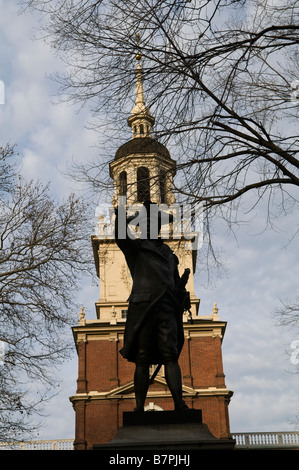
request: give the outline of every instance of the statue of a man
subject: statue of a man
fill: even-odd
[[[150,207],[153,203],[146,201],[143,206],[146,210],[146,231],[146,237],[134,238],[130,236],[120,237],[118,227],[118,210],[116,210],[115,237],[118,245],[124,255],[132,277],[133,283],[132,290],[128,300],[129,304],[124,336],[124,343],[121,353],[127,360],[135,363],[134,384],[135,388],[136,406],[135,411],[143,411],[146,397],[149,386],[149,365],[154,364],[164,364],[166,381],[171,392],[176,410],[181,411],[189,409],[182,398],[182,384],[181,373],[178,360],[184,341],[182,318],[183,308],[179,293],[182,292],[181,279],[178,272],[178,259],[171,249],[158,237],[150,238]],[[158,233],[161,227],[161,217],[158,217]]]

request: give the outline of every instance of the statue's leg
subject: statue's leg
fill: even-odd
[[[136,363],[134,378],[135,396],[136,402],[136,406],[135,411],[144,411],[144,406],[147,393],[149,386],[149,366],[144,363]]]
[[[165,375],[166,381],[172,395],[176,411],[177,410],[184,410],[189,409],[185,403],[182,399],[182,386],[181,371],[178,362],[175,360],[165,362]]]
[[[159,320],[158,341],[160,353],[162,357],[165,368],[165,379],[172,395],[176,411],[177,410],[184,410],[189,409],[182,399],[182,380],[180,367],[178,363],[177,336],[177,325],[175,312],[165,310],[159,313]]]
[[[147,393],[149,386],[150,377],[149,376],[149,354],[151,349],[152,343],[152,321],[147,321],[140,331],[138,336],[137,343],[137,352],[135,360],[135,367],[134,382],[136,405],[135,411],[144,411],[144,406]]]

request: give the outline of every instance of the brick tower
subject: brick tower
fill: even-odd
[[[80,313],[78,326],[72,328],[78,355],[78,374],[76,395],[70,397],[76,416],[75,449],[91,449],[93,445],[106,443],[113,439],[122,423],[123,411],[133,411],[135,404],[134,385],[133,381],[134,365],[123,359],[119,352],[122,346],[131,281],[124,256],[117,246],[111,232],[110,221],[101,216],[99,220],[98,233],[92,237],[92,243],[97,274],[100,280],[100,298],[96,305],[97,319],[86,321],[83,309]],[[226,388],[223,370],[221,346],[227,324],[219,319],[217,307],[215,303],[210,315],[203,316],[198,314],[199,300],[194,293],[194,279],[196,255],[194,241],[190,241],[187,231],[183,230],[183,236],[178,237],[174,229],[164,235],[164,241],[168,243],[180,260],[179,269],[181,275],[188,266],[191,272],[187,286],[191,297],[191,309],[189,314],[184,316],[184,326],[185,342],[180,357],[180,364],[183,382],[183,399],[190,408],[201,409],[203,421],[217,438],[230,438],[228,407],[232,392]],[[114,159],[110,164],[110,175],[114,182],[114,194],[111,207],[115,206],[119,197],[126,198],[127,207],[140,204],[148,197],[157,204],[175,207],[175,200],[171,185],[176,171],[176,163],[171,157],[166,147],[151,137],[151,131],[154,120],[145,104],[144,97],[141,65],[139,60],[136,72],[136,103],[127,122],[132,129],[132,138],[118,149]],[[161,368],[148,392],[145,410],[173,410],[173,401]],[[182,233],[181,225],[178,232]]]

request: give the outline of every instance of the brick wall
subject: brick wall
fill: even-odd
[[[203,421],[217,438],[229,438],[228,401],[226,396],[217,393],[217,389],[225,389],[221,350],[221,339],[208,334],[207,336],[197,336],[186,339],[180,358],[183,384],[189,388],[184,394],[185,401],[190,408],[202,410]],[[133,411],[135,403],[133,387],[121,390],[119,395],[108,399],[102,399],[95,395],[89,400],[74,400],[74,407],[76,414],[76,429],[75,448],[92,448],[93,444],[108,443],[116,434],[118,429],[122,424],[122,415],[124,411]],[[85,375],[87,392],[108,392],[132,383],[134,374],[134,365],[123,359],[119,352],[123,341],[110,341],[106,339],[93,339],[86,342],[85,349]],[[165,385],[155,382],[150,388],[146,404],[152,402],[166,410],[174,409],[172,399],[169,395],[168,389]],[[189,393],[193,388],[202,392],[198,397]],[[214,390],[208,390],[211,386]]]

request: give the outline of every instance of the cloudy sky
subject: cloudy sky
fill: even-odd
[[[196,291],[201,300],[200,314],[205,315],[212,313],[213,302],[217,302],[221,320],[227,321],[227,328],[223,343],[223,360],[227,387],[235,392],[230,405],[231,432],[278,431],[299,430],[293,422],[299,414],[299,374],[290,358],[291,344],[299,338],[299,329],[288,329],[277,326],[273,311],[280,306],[280,300],[293,300],[298,293],[299,263],[298,239],[289,244],[290,233],[298,226],[298,215],[282,219],[279,231],[267,231],[260,234],[264,224],[262,209],[253,221],[241,227],[238,232],[238,242],[219,222],[215,239],[228,269],[227,275],[208,288],[204,286],[204,280],[198,275],[196,279]],[[92,131],[86,130],[85,125],[88,120],[88,112],[63,103],[57,103],[57,86],[47,75],[63,69],[63,65],[42,41],[33,40],[38,24],[36,19],[30,15],[18,14],[17,0],[0,0],[0,78],[5,86],[5,104],[0,104],[0,123],[1,145],[7,142],[16,143],[22,158],[22,172],[26,178],[37,178],[45,182],[50,181],[57,196],[63,197],[70,187],[70,182],[65,180],[61,170],[73,159],[92,159],[97,152],[94,147],[97,137]],[[75,393],[77,373],[76,357],[57,372],[62,381],[59,394],[47,405],[43,428],[35,438],[40,439],[74,438],[74,413],[68,398]],[[84,306],[89,318],[95,318],[94,302],[98,299],[97,288],[86,285],[80,301]]]

